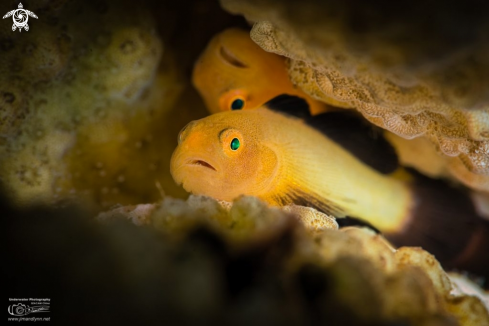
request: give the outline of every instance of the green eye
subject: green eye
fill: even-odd
[[[231,146],[230,144],[231,150],[236,151],[240,146],[240,142],[238,138],[234,138],[231,142]]]
[[[244,106],[244,100],[238,98],[233,101],[231,105],[231,110],[239,110],[243,108]]]

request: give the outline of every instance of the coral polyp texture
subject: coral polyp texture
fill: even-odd
[[[32,23],[30,31],[25,33],[15,33],[1,28],[0,33],[0,179],[13,199],[19,203],[50,202],[76,196],[99,206],[154,200],[160,197],[155,182],[173,184],[165,166],[171,147],[165,149],[167,143],[154,144],[156,139],[168,139],[162,126],[169,108],[173,106],[182,88],[170,51],[164,47],[157,33],[154,18],[145,6],[133,6],[130,1],[37,2],[28,8],[39,14],[39,20]],[[8,3],[3,2],[0,8],[6,10]],[[128,181],[132,183],[131,188],[126,187]]]
[[[109,223],[114,220],[127,219],[138,225],[151,226],[166,235],[182,241],[195,230],[204,227],[216,235],[220,240],[209,238],[208,248],[212,249],[214,260],[223,255],[231,259],[231,264],[220,261],[217,266],[224,266],[226,278],[222,279],[225,283],[211,291],[220,297],[222,289],[228,289],[232,293],[223,307],[222,312],[234,311],[260,303],[260,318],[270,318],[280,311],[281,321],[287,324],[301,324],[306,320],[332,325],[389,325],[393,324],[420,325],[487,325],[489,321],[489,297],[476,285],[458,275],[449,276],[432,255],[420,248],[412,247],[402,247],[396,250],[380,235],[366,228],[350,227],[338,229],[335,223],[325,224],[321,226],[298,220],[295,211],[270,207],[253,197],[241,197],[231,204],[223,204],[207,197],[192,196],[186,201],[166,197],[162,202],[151,206],[145,205],[117,209],[99,215],[99,220]],[[285,309],[292,301],[295,308]],[[249,314],[250,321],[258,315]],[[188,273],[201,273],[189,269]],[[219,276],[222,271],[214,270]]]
[[[419,0],[400,10],[401,5],[383,1],[374,4],[360,1],[337,2],[333,1],[318,1],[284,2],[277,0],[258,1],[250,0],[221,0],[222,5],[233,14],[241,14],[255,24],[251,32],[252,39],[265,50],[289,58],[289,75],[292,81],[310,95],[327,103],[340,102],[342,107],[354,107],[369,121],[406,139],[425,137],[433,144],[433,148],[445,157],[445,164],[451,176],[473,189],[489,191],[489,48],[487,38],[489,26],[482,12],[487,12],[489,5],[474,1],[443,3],[441,11],[434,5],[426,6]],[[422,7],[426,14],[421,17],[412,11]]]

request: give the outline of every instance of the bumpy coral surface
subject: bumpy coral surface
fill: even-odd
[[[426,137],[437,151],[445,155],[446,166],[452,176],[472,188],[487,191],[489,187],[489,50],[486,36],[489,28],[482,12],[487,12],[488,5],[477,2],[441,4],[443,11],[434,5],[426,6],[420,1],[404,6],[385,1],[373,4],[362,1],[306,1],[296,2],[240,0],[221,0],[223,6],[232,13],[242,14],[249,20],[256,23],[251,32],[251,38],[264,49],[290,58],[289,73],[292,81],[312,96],[325,102],[357,109],[371,122],[407,139]],[[414,8],[425,11],[422,16],[413,12]]]
[[[435,258],[421,248],[405,247],[396,250],[381,236],[366,228],[349,227],[338,230],[336,223],[325,224],[320,227],[310,223],[302,223],[297,220],[297,210],[271,208],[254,197],[242,197],[233,203],[224,205],[210,198],[191,196],[187,202],[166,197],[160,204],[120,208],[100,215],[98,219],[107,222],[126,217],[139,225],[151,225],[165,234],[180,239],[200,225],[204,225],[220,236],[237,255],[252,248],[261,248],[267,257],[266,266],[281,266],[277,273],[278,283],[273,286],[282,287],[287,295],[297,295],[296,308],[307,316],[296,315],[293,311],[280,310],[294,320],[304,318],[336,324],[367,325],[382,325],[396,322],[411,325],[485,325],[489,324],[488,295],[459,275],[453,275],[454,281],[444,272]],[[244,279],[248,269],[255,270],[257,277],[246,291],[257,286],[268,287],[265,275],[254,257],[241,266]],[[281,306],[278,302],[256,289],[260,297],[248,297],[252,301],[271,300],[276,303],[262,307],[268,316]],[[297,280],[304,287],[298,292],[290,288]],[[351,311],[351,316],[338,315],[335,309]],[[264,276],[263,283],[258,280]]]
[[[0,152],[0,177],[13,199],[22,204],[35,201],[50,202],[75,196],[97,206],[105,206],[151,199],[156,200],[160,195],[155,184],[173,185],[167,166],[175,138],[167,137],[168,129],[167,116],[182,88],[171,51],[164,48],[158,35],[153,17],[145,6],[133,6],[130,1],[60,1],[31,3],[28,9],[38,14],[39,19],[32,22],[28,33],[14,33],[9,29],[2,28],[0,32]],[[9,2],[1,2],[0,11],[8,11]]]

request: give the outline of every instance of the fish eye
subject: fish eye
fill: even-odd
[[[238,138],[233,138],[233,140],[232,140],[230,145],[231,149],[231,150],[236,151],[240,146],[240,142]]]
[[[219,133],[218,137],[220,141],[224,153],[230,157],[234,157],[240,153],[244,148],[246,143],[244,137],[240,131],[233,128],[225,128]]]
[[[236,98],[231,104],[231,110],[241,110],[243,108],[245,103],[243,99],[240,98]]]

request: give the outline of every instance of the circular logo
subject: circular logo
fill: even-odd
[[[17,9],[14,14],[13,16],[13,20],[15,25],[20,28],[24,27],[27,24],[28,20],[28,15],[25,10],[21,9]]]
[[[29,16],[30,16],[37,19],[37,15],[31,11],[24,9],[23,10],[23,6],[20,2],[18,9],[13,10],[4,15],[3,18],[4,19],[9,17],[12,16],[13,21],[12,30],[14,31],[18,28],[19,32],[23,29],[27,31],[29,30],[28,20]]]

